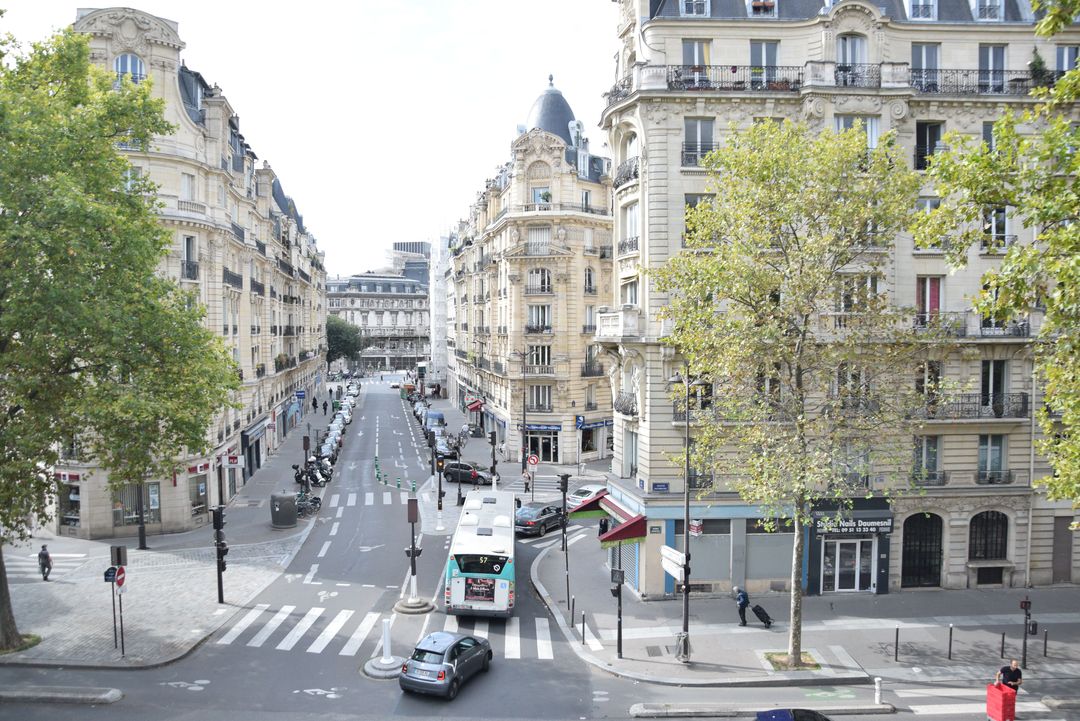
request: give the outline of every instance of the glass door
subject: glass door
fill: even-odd
[[[821,584],[822,592],[853,592],[873,590],[875,570],[875,539],[843,540],[823,540],[821,576]]]

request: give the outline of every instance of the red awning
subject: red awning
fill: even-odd
[[[631,544],[639,542],[645,539],[647,534],[647,521],[645,516],[640,514],[619,524],[600,537],[601,546],[605,548],[625,543]]]
[[[607,490],[602,490],[597,495],[575,508],[570,510],[568,514],[571,518],[607,517],[609,514],[600,504],[600,500],[607,495]]]
[[[613,517],[617,522],[622,523],[634,518],[637,514],[622,506],[616,499],[609,495],[604,495],[599,500],[600,507]]]
[[[484,402],[478,399],[471,402],[466,406],[469,411],[478,411],[484,406]]]

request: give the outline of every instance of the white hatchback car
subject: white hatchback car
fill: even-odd
[[[607,489],[606,485],[598,484],[586,484],[576,489],[567,496],[567,505],[568,509],[574,509],[586,502],[591,500]]]

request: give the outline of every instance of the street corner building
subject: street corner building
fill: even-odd
[[[439,304],[445,304],[446,314],[435,328],[435,346],[446,345],[448,393],[473,425],[495,435],[504,460],[520,460],[522,450],[545,463],[571,464],[609,457],[612,416],[608,368],[599,359],[593,342],[600,302],[612,293],[613,265],[610,160],[591,154],[578,119],[550,76],[547,87],[537,98],[510,149],[511,157],[486,184],[453,234],[442,240],[432,275],[441,278]]]
[[[645,537],[620,549],[628,585],[645,598],[671,597],[676,581],[661,568],[661,545],[682,549],[684,469],[668,460],[683,454],[687,414],[673,405],[669,380],[684,363],[662,340],[672,329],[657,316],[668,299],[653,287],[649,273],[683,250],[684,210],[709,197],[701,160],[721,143],[730,125],[743,129],[762,119],[791,119],[813,129],[863,127],[870,148],[885,131],[894,130],[909,167],[922,172],[946,132],[955,130],[993,143],[992,124],[1006,111],[1033,107],[1033,48],[1038,50],[1052,78],[1073,67],[1080,52],[1080,30],[1070,27],[1052,39],[1038,38],[1030,3],[999,0],[913,0],[820,2],[796,0],[620,0],[616,78],[601,118],[613,153],[613,281],[595,314],[596,336],[582,341],[600,345],[614,404],[614,451],[606,501],[618,522],[645,517]],[[862,490],[842,524],[824,520],[836,511],[824,506],[806,532],[809,552],[802,582],[809,593],[887,593],[922,587],[962,589],[1080,582],[1080,536],[1068,528],[1077,517],[1068,504],[1050,502],[1038,482],[1052,471],[1033,447],[1042,435],[1033,415],[1042,403],[1042,390],[1033,372],[1033,342],[1042,322],[1040,310],[1006,322],[980,316],[970,308],[984,272],[1001,264],[1002,248],[1032,241],[1034,232],[1013,219],[1010,207],[989,212],[984,247],[972,247],[967,268],[952,273],[941,250],[916,248],[909,234],[895,238],[884,288],[899,306],[917,308],[920,317],[946,317],[958,349],[944,360],[911,368],[916,389],[944,379],[973,386],[973,392],[936,399],[914,443],[913,481],[923,492],[886,500],[884,476],[867,467],[860,475]],[[693,499],[693,591],[726,595],[735,584],[756,593],[789,589],[792,536],[763,531],[756,508],[742,501],[727,485],[740,471],[735,467],[725,474],[688,473]],[[939,202],[928,183],[918,204],[929,209]],[[458,349],[460,364],[475,354],[473,346]]]
[[[207,310],[205,323],[221,336],[240,368],[242,384],[235,398],[240,408],[223,408],[208,430],[209,455],[177,458],[171,477],[150,479],[143,485],[142,507],[149,533],[184,531],[207,524],[212,506],[226,502],[255,473],[311,405],[302,401],[323,388],[326,302],[324,256],[269,163],[261,163],[240,132],[239,117],[220,89],[183,63],[178,23],[128,8],[80,9],[73,29],[90,37],[91,61],[137,83],[152,79],[154,95],[166,101],[166,119],[177,127],[173,134],[155,138],[146,152],[121,145],[133,176],[147,176],[159,186],[160,222],[171,235],[173,245],[158,271],[192,292]],[[83,461],[77,439],[64,447],[55,474],[59,486],[56,522],[60,534],[91,538],[135,535],[139,519],[136,487],[109,492],[107,472]]]

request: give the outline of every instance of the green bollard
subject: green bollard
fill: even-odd
[[[400,489],[401,487],[401,481],[400,477],[397,477],[397,488]]]
[[[411,483],[412,488],[411,489],[414,494],[416,493],[417,489],[416,481],[414,479]]]

